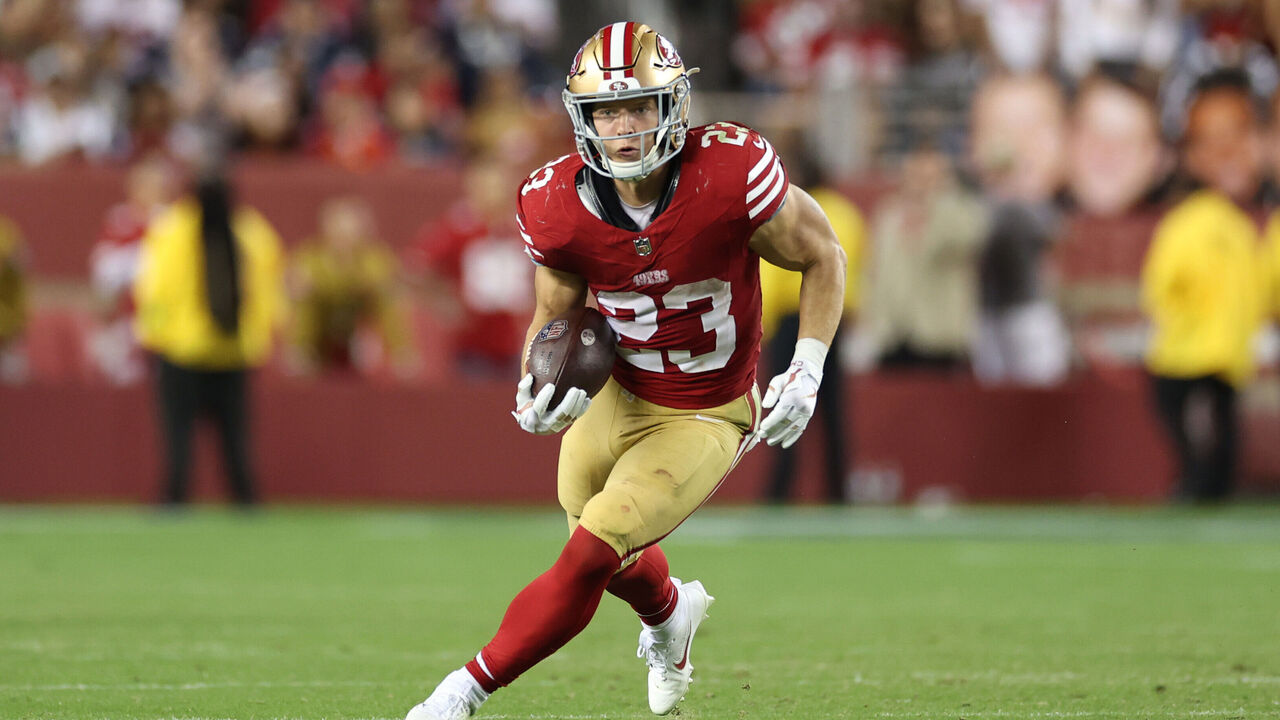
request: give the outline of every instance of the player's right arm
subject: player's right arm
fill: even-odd
[[[527,332],[521,362],[521,376],[527,374],[528,349],[535,335],[547,322],[560,315],[584,305],[587,292],[587,283],[581,276],[540,265],[535,269],[534,282],[535,306],[534,314]]]
[[[549,408],[551,398],[555,391],[554,383],[546,383],[535,397],[532,393],[534,378],[527,370],[528,349],[534,337],[548,321],[585,303],[587,284],[581,276],[539,265],[534,276],[535,312],[527,333],[521,363],[522,378],[517,387],[515,418],[522,429],[534,434],[553,434],[562,430],[587,411],[590,399],[582,388],[570,388],[558,406]]]

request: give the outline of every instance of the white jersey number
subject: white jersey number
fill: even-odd
[[[529,175],[527,182],[521,188],[521,195],[523,196],[534,190],[539,189],[547,185],[554,174],[554,166],[572,155],[566,154],[548,163]]]
[[[713,138],[719,142],[739,146],[744,146],[748,136],[747,128],[731,123],[722,121],[711,125],[714,129],[706,131],[702,137],[701,147],[710,147]],[[735,134],[730,136],[730,132]]]
[[[689,349],[661,349],[618,347],[619,356],[629,363],[643,370],[654,372],[665,372],[663,355],[683,373],[698,373],[721,369],[727,365],[736,347],[736,323],[729,311],[732,297],[730,283],[716,278],[675,286],[660,298],[662,308],[670,310],[688,309],[695,301],[711,299],[710,308],[701,313],[702,331],[715,334],[715,346],[712,351],[695,356]],[[609,317],[610,323],[619,335],[641,342],[648,341],[658,330],[658,298],[635,292],[599,292],[596,300]]]

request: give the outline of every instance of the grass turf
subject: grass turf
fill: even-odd
[[[1027,509],[875,510],[704,510],[664,543],[676,576],[701,579],[718,600],[694,647],[695,683],[678,711],[682,718],[1280,718],[1280,507],[1237,507],[1208,510]],[[174,514],[127,508],[9,508],[0,508],[0,718],[141,718],[398,718],[489,639],[511,595],[554,560],[563,539],[562,519],[550,511],[271,509],[247,516],[213,510]],[[637,623],[620,601],[607,597],[588,631],[484,705],[482,718],[646,718],[644,667],[633,655]]]

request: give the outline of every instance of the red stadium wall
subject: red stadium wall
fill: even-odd
[[[905,501],[941,497],[975,501],[1080,500],[1146,501],[1164,498],[1173,471],[1147,402],[1146,386],[1139,371],[1128,369],[1085,375],[1050,390],[983,389],[966,380],[891,376],[858,377],[850,386],[851,432],[843,441],[852,448],[858,476],[880,499]],[[484,503],[554,502],[555,441],[525,435],[507,418],[513,390],[508,383],[462,384],[451,376],[447,339],[430,317],[419,317],[426,378],[413,386],[332,381],[304,384],[265,374],[256,387],[256,455],[265,497],[277,500]],[[38,308],[27,338],[36,385],[19,388],[0,387],[0,501],[147,500],[155,496],[159,474],[157,432],[148,388],[120,390],[94,385],[83,370],[84,312],[74,308]],[[352,193],[371,202],[386,241],[403,246],[458,195],[458,169],[391,167],[363,176],[304,161],[245,161],[236,169],[241,196],[267,214],[290,244],[314,230],[316,208],[326,197]],[[26,234],[34,273],[38,278],[86,279],[89,253],[107,208],[122,197],[123,169],[82,167],[27,171],[0,167],[0,213],[15,219]],[[1067,280],[1133,283],[1154,217],[1134,217],[1111,221],[1074,221],[1059,249],[1057,262]],[[1246,397],[1244,472],[1248,491],[1280,491],[1280,445],[1267,440],[1280,434],[1280,401],[1251,409]],[[719,502],[753,501],[760,496],[774,449],[763,447],[752,452],[718,494]],[[803,441],[799,495],[817,499],[816,453],[821,434],[815,426]],[[198,488],[207,498],[222,494],[208,442],[199,446]],[[885,190],[874,182],[848,187],[865,208]]]
[[[1171,470],[1149,412],[1139,376],[1116,384],[1086,377],[1052,390],[981,389],[968,382],[934,378],[871,376],[852,382],[848,402],[854,422],[847,442],[862,470],[890,478],[901,501],[943,494],[959,501],[1097,500],[1138,501],[1163,498]],[[255,387],[255,452],[264,496],[271,500],[463,503],[554,503],[555,440],[525,435],[509,418],[512,387],[499,382],[442,387],[412,387],[336,381],[300,383],[266,378]],[[145,501],[155,496],[158,485],[157,433],[149,390],[66,386],[0,388],[0,501]],[[759,498],[773,449],[762,447],[750,453],[716,497],[718,502],[747,502]],[[799,447],[804,453],[798,487],[802,498],[817,497],[816,456],[821,434],[815,426]],[[210,437],[203,437],[196,482],[205,497],[221,495]]]
[[[389,166],[367,174],[342,171],[316,161],[296,159],[275,161],[262,159],[240,162],[234,173],[239,197],[263,212],[289,244],[301,241],[315,231],[317,208],[325,199],[341,195],[354,195],[369,201],[385,240],[398,247],[410,241],[423,223],[439,215],[459,193],[460,172],[451,166]],[[89,165],[34,170],[0,166],[0,213],[15,221],[24,233],[30,251],[33,274],[43,277],[87,278],[90,249],[100,233],[107,209],[124,198],[124,169]]]

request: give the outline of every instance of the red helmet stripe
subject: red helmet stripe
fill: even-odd
[[[612,37],[614,25],[612,24],[602,29],[601,36],[601,64],[603,70],[612,67],[611,56]]]

